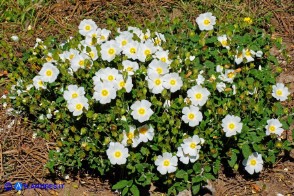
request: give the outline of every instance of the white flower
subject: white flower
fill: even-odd
[[[228,39],[226,35],[221,35],[223,36],[218,36],[217,38],[219,42],[220,42],[222,46],[228,49],[230,49],[229,45],[228,44]]]
[[[202,121],[203,117],[202,113],[200,112],[198,107],[194,106],[189,106],[191,107],[185,107],[182,109],[182,113],[184,114],[182,117],[182,119],[184,122],[189,124],[189,126],[194,127],[196,126]]]
[[[84,41],[86,45],[90,46],[94,46],[96,44],[93,42],[93,38],[99,39],[97,38],[99,37],[101,33],[101,29],[99,28],[96,29],[96,30],[89,32],[86,36]]]
[[[225,69],[225,74],[221,74],[219,77],[222,81],[230,83],[233,83],[233,81],[236,75],[235,70],[231,69],[227,69],[226,71]]]
[[[85,97],[79,97],[81,98],[71,100],[68,104],[68,108],[70,112],[73,112],[73,116],[78,116],[82,114],[83,112],[83,108],[87,109],[88,111],[88,99]]]
[[[208,12],[207,13],[201,14],[196,18],[196,21],[198,25],[200,30],[202,31],[205,30],[211,30],[213,29],[213,25],[217,24],[216,23],[216,17],[211,14],[213,13]]]
[[[149,29],[147,29],[145,33],[141,31],[141,35],[140,33],[139,38],[142,40],[140,41],[144,41],[143,42],[148,40],[149,39],[151,34]]]
[[[117,89],[119,90],[123,88],[125,89],[128,94],[132,89],[133,87],[132,79],[131,77],[127,77],[127,80],[125,81],[122,76],[123,75],[119,75],[116,80],[117,80],[117,87],[118,85]]]
[[[42,68],[39,73],[40,76],[42,76],[42,80],[45,82],[47,82],[51,83],[55,81],[57,79],[59,72],[58,68],[51,63],[44,63]]]
[[[166,42],[165,36],[163,34],[156,32],[155,33],[156,36],[153,40],[153,42],[158,46],[159,46],[163,43],[161,42]]]
[[[147,79],[148,83],[148,87],[151,91],[152,93],[157,94],[161,93],[164,89],[163,84],[163,79],[160,75],[156,73],[151,73],[153,74],[148,75]]]
[[[241,53],[237,51],[237,54],[235,56],[235,63],[238,64],[242,63],[243,62],[243,58],[244,58],[242,51]]]
[[[183,140],[183,144],[181,144],[181,146],[183,150],[184,153],[189,155],[192,156],[199,156],[199,151],[201,148],[200,144],[201,142],[201,141],[198,135],[194,135],[193,137],[190,137]]]
[[[152,60],[148,67],[147,72],[148,75],[152,75],[150,74],[155,73],[162,75],[166,74],[166,72],[167,74],[169,70],[168,68],[168,64],[165,63],[156,59],[155,59],[153,60]]]
[[[70,85],[66,88],[69,90],[64,91],[64,92],[63,96],[66,101],[70,101],[74,99],[76,99],[80,97],[83,97],[85,93],[84,88],[85,87],[79,87],[76,85]]]
[[[111,164],[115,165],[116,164],[120,165],[125,164],[129,155],[128,150],[129,149],[125,147],[121,144],[117,142],[110,142],[109,147],[106,151],[106,153],[111,163]]]
[[[189,59],[191,61],[193,61],[195,58],[195,56],[190,56]]]
[[[260,58],[261,56],[262,58],[263,52],[261,51],[257,51],[255,54],[255,56]]]
[[[165,63],[169,65],[173,62],[170,60],[169,59],[168,54],[169,56],[169,51],[165,51],[161,50],[162,51],[158,51],[154,54],[154,58],[156,58],[160,60],[160,61]]]
[[[223,69],[223,66],[219,65],[217,65],[216,70],[216,72],[222,73]]]
[[[101,56],[102,60],[104,60],[110,62],[114,59],[116,55],[118,55],[121,51],[121,49],[116,41],[112,40],[110,41],[108,41],[102,44],[101,45]]]
[[[79,55],[79,51],[75,49],[70,49],[69,51],[65,51],[63,54],[64,58],[70,60],[70,61],[74,59],[75,56]]]
[[[266,130],[266,135],[274,134],[278,134],[276,135],[281,136],[282,132],[283,134],[284,128],[283,130],[282,125],[278,119],[269,119],[271,120],[267,120],[267,125],[265,126]]]
[[[178,91],[183,86],[183,82],[181,78],[178,73],[169,73],[171,74],[167,74],[163,76],[163,87],[167,89],[171,89],[170,90],[172,93]]]
[[[124,49],[123,50],[123,54],[124,54],[129,58],[134,60],[138,59],[138,54],[139,42],[135,41],[130,41],[132,42],[127,43]]]
[[[172,154],[167,152],[166,152],[161,156],[160,154],[157,158],[155,162],[156,167],[157,165],[157,170],[163,175],[167,173],[171,173],[175,172],[177,168],[178,160],[176,156],[172,156]]]
[[[207,89],[200,86],[201,85],[197,85],[195,86],[194,86],[190,89],[187,91],[187,95],[190,99],[191,100],[193,105],[198,106],[196,105],[203,106],[205,104],[208,99],[208,97],[210,94],[210,93]]]
[[[131,116],[132,114],[133,118],[137,120],[141,123],[146,121],[149,120],[150,116],[154,113],[151,109],[151,104],[150,102],[146,100],[141,100],[143,101],[137,101],[134,103],[133,103],[131,107],[132,111]]]
[[[240,117],[232,115],[226,115],[226,116],[222,121],[222,125],[223,129],[226,134],[226,137],[230,137],[237,134],[237,133],[241,133],[242,128],[243,124],[241,121]]]
[[[12,37],[11,35],[11,39],[15,42],[18,42],[19,41],[19,37],[17,35],[13,35]]]
[[[101,83],[97,83],[94,88],[95,92],[94,93],[93,98],[98,101],[102,104],[110,103],[112,99],[115,99],[116,95],[116,91],[113,85],[109,82],[99,82]]]
[[[284,101],[288,98],[287,97],[290,93],[287,87],[284,87],[286,86],[282,83],[277,83],[277,84],[272,86],[273,90],[272,91],[272,96],[278,100],[283,101]]]
[[[46,57],[45,58],[45,59],[47,62],[56,63],[56,60],[53,59],[52,53],[48,53]]]
[[[182,147],[178,147],[177,155],[182,163],[187,164],[188,164],[190,160],[191,163],[193,163],[197,160],[199,159],[199,154],[198,152],[196,156],[190,156],[189,154],[185,154],[183,151],[183,148]]]
[[[152,126],[150,125],[146,125],[148,124],[144,125],[138,128],[139,136],[139,140],[145,143],[152,140],[154,136],[154,130]]]
[[[95,23],[92,19],[85,19],[81,21],[78,28],[79,28],[79,32],[80,34],[85,36],[93,31],[95,31],[97,29],[97,25]]]
[[[135,73],[139,68],[139,66],[137,62],[134,62],[129,60],[125,60],[122,62],[123,68],[124,66],[123,70],[128,72],[128,75],[134,75],[134,71]]]
[[[75,72],[80,68],[85,69],[86,67],[86,60],[89,60],[88,63],[90,63],[90,67],[92,63],[92,61],[90,61],[90,58],[87,54],[83,53],[80,54],[76,55],[75,56],[72,60],[71,63],[71,67],[74,72]]]
[[[86,49],[86,47],[83,52],[85,53],[94,61],[98,59],[98,55],[97,48],[94,46],[89,46],[90,50],[90,52],[87,52]]]
[[[243,160],[242,164],[245,166],[245,170],[250,174],[252,175],[255,171],[255,173],[259,173],[263,168],[263,162],[261,154],[259,154],[256,152],[255,152],[249,156],[248,159]]]
[[[149,40],[144,43],[139,44],[138,52],[138,56],[137,56],[139,61],[144,62],[146,61],[146,57],[149,55],[151,55],[155,52],[155,48],[153,44],[150,40]]]
[[[102,81],[100,80],[101,78],[103,82],[108,82],[112,84],[114,88],[118,89],[117,88],[117,81],[118,83],[117,79],[119,76],[120,75],[117,69],[113,68],[107,67],[108,68],[100,69],[98,72],[96,76],[98,75],[97,79],[94,75],[94,82],[95,86],[98,82],[98,84]]]
[[[98,31],[100,31],[98,35],[97,42],[99,44],[100,44],[108,40],[109,36],[111,32],[112,31],[110,31],[106,29],[98,29]]]
[[[115,39],[119,45],[121,49],[124,49],[127,44],[132,41],[133,34],[127,31],[123,31],[125,32],[121,32],[121,34],[115,38]]]
[[[46,85],[45,87],[44,83],[42,79],[43,77],[38,75],[34,77],[33,80],[33,84],[36,89],[41,89],[39,88],[46,89]]]
[[[139,139],[138,135],[135,135],[135,133],[136,127],[134,126],[129,126],[129,131],[127,134],[125,130],[123,130],[123,137],[122,144],[125,146],[127,146],[129,142],[128,143],[128,139],[131,143],[133,148],[137,147],[140,143],[141,141]]]
[[[196,80],[197,85],[202,85],[204,83],[205,79],[201,74],[199,74]]]
[[[218,84],[217,82],[216,87],[219,92],[223,92],[226,87],[226,84],[222,82],[219,83]]]
[[[247,59],[247,62],[251,62],[254,61],[254,58],[251,56],[256,54],[255,53],[253,50],[245,49],[247,50],[243,49],[242,54],[243,52],[243,56]]]

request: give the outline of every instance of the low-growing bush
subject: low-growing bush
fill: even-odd
[[[20,64],[15,71],[9,73],[9,79],[14,82],[8,95],[2,100],[13,105],[15,110],[20,111],[35,125],[37,134],[47,139],[54,134],[58,148],[50,152],[47,166],[51,172],[81,169],[87,167],[103,175],[114,176],[117,182],[112,189],[119,189],[123,195],[139,195],[139,189],[155,184],[172,195],[189,188],[195,195],[207,181],[215,179],[222,165],[233,170],[242,172],[246,170],[249,174],[258,173],[266,166],[272,165],[281,152],[292,150],[292,142],[285,139],[284,133],[292,122],[293,113],[281,105],[281,101],[285,101],[289,93],[287,87],[280,83],[276,83],[275,78],[280,71],[277,60],[269,51],[274,45],[281,49],[281,41],[272,39],[265,31],[254,26],[252,19],[246,17],[242,24],[218,24],[216,18],[209,12],[197,17],[196,21],[165,20],[161,22],[159,27],[147,22],[145,27],[120,27],[113,21],[108,21],[112,26],[112,31],[99,28],[91,18],[80,22],[78,35],[60,44],[51,38],[44,41],[38,39],[35,46],[24,54],[22,60],[25,64]]]

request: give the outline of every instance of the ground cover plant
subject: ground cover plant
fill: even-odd
[[[101,175],[118,174],[122,180],[112,187],[121,190],[123,194],[138,194],[138,189],[151,183],[165,184],[170,195],[190,187],[195,194],[206,180],[213,179],[222,164],[227,165],[236,170],[245,170],[249,173],[260,172],[262,165],[274,164],[277,155],[282,151],[291,149],[291,144],[279,136],[291,123],[291,117],[281,118],[290,112],[279,104],[287,98],[287,88],[275,82],[275,76],[270,68],[277,61],[268,52],[273,43],[269,36],[262,30],[252,26],[250,18],[245,18],[241,24],[214,24],[215,18],[207,13],[197,18],[197,26],[190,21],[166,20],[161,32],[155,32],[152,24],[142,29],[122,27],[119,31],[114,21],[109,20],[110,32],[105,29],[100,29],[96,32],[82,32],[96,27],[92,20],[83,20],[80,25],[80,34],[61,45],[54,40],[38,41],[34,49],[24,55],[24,59],[34,66],[28,67],[18,66],[20,73],[14,72],[8,77],[16,83],[5,101],[13,104],[16,110],[23,111],[34,121],[39,129],[38,134],[45,137],[49,136],[48,132],[55,132],[58,138],[59,150],[51,152],[48,166],[53,172],[57,169],[64,171],[69,168],[81,168],[87,166],[100,172]]]

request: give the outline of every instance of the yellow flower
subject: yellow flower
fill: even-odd
[[[251,18],[249,17],[245,17],[243,21],[249,24],[252,24],[253,22]]]

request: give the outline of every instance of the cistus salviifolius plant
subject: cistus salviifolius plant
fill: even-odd
[[[159,29],[148,23],[145,28],[131,27],[111,30],[99,28],[92,19],[84,19],[78,27],[79,34],[59,44],[53,39],[43,41],[38,38],[34,48],[24,54],[23,58],[28,66],[19,66],[17,70],[9,74],[10,80],[15,84],[10,86],[10,93],[1,100],[11,104],[15,110],[21,112],[34,123],[37,134],[47,139],[54,134],[58,148],[50,152],[47,166],[52,173],[59,169],[62,173],[78,169],[90,169],[95,172],[116,179],[113,189],[119,189],[122,195],[139,195],[142,188],[154,184],[172,195],[189,188],[195,195],[207,181],[215,179],[221,166],[242,172],[247,175],[262,172],[263,167],[273,164],[280,152],[292,150],[293,144],[285,138],[285,133],[292,121],[293,113],[281,105],[281,101],[285,101],[289,95],[287,87],[275,81],[277,60],[268,50],[274,45],[281,47],[279,40],[273,40],[265,31],[254,26],[252,19],[246,20],[239,24],[218,24],[217,18],[211,13],[205,13],[198,16],[196,21],[181,21],[177,19],[163,21]]]

